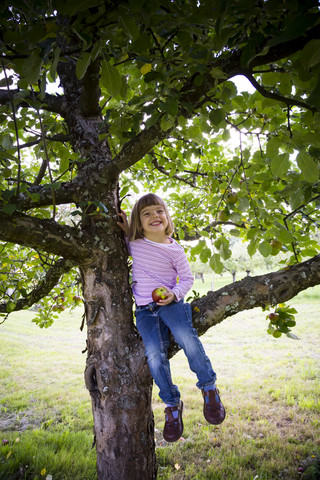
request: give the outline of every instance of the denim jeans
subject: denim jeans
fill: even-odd
[[[196,374],[198,379],[197,386],[200,389],[214,384],[216,379],[216,375],[212,368],[211,364],[198,337],[197,331],[193,328],[191,306],[182,300],[178,302],[173,302],[168,305],[160,306],[153,302],[145,306],[138,306],[135,313],[137,326],[144,343],[146,355],[151,374],[155,382],[159,389],[159,396],[166,403],[172,405],[178,405],[180,401],[180,393],[178,387],[173,384],[167,352],[169,345],[169,336],[171,331],[177,344],[183,349],[189,363],[190,369]]]

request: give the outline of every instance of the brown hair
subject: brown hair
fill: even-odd
[[[144,238],[144,235],[140,219],[140,215],[142,210],[147,207],[155,205],[159,205],[164,209],[168,222],[167,229],[166,227],[165,233],[167,236],[171,236],[174,230],[174,226],[166,205],[164,201],[159,197],[152,193],[148,193],[140,198],[135,204],[133,208],[130,216],[129,229],[129,240],[132,241],[139,239]]]

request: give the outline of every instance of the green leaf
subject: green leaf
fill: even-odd
[[[269,242],[268,241],[264,241],[259,244],[258,249],[262,256],[266,257],[270,255],[272,251],[272,248]]]
[[[171,115],[173,116],[177,115],[179,106],[177,100],[173,99],[168,99],[168,101],[167,102],[160,105],[160,109],[167,112]]]
[[[308,103],[312,106],[316,107],[317,110],[320,111],[320,76],[319,78],[316,86],[314,89],[307,100],[307,104]]]
[[[111,96],[115,97],[119,95],[121,90],[123,87],[121,76],[117,68],[112,65],[108,62],[104,60],[102,63],[101,77],[102,85],[104,86]]]
[[[205,248],[206,244],[205,240],[200,240],[197,245],[192,248],[191,249],[191,253],[193,256],[197,255]]]
[[[274,177],[281,177],[288,171],[290,167],[289,154],[287,153],[283,153],[273,158],[271,162],[271,170]]]
[[[290,332],[286,333],[286,336],[290,338],[291,339],[295,340],[299,340],[299,337],[294,334]]]
[[[43,59],[41,55],[41,49],[35,48],[27,58],[23,59],[19,59],[15,60],[15,63],[17,70],[22,76],[29,84],[34,84],[39,80],[41,67]]]
[[[76,74],[78,79],[81,80],[84,76],[91,61],[91,52],[82,52],[82,53],[77,62],[76,67]]]
[[[16,305],[14,302],[10,301],[8,301],[6,307],[7,313],[11,313],[15,309]]]
[[[207,247],[200,252],[200,258],[201,262],[206,263],[207,263],[211,256],[211,250]]]
[[[219,108],[212,110],[209,114],[209,118],[212,124],[216,126],[220,125],[225,119],[225,113],[223,109]]]
[[[60,55],[61,49],[60,47],[56,47],[54,51],[54,58],[52,64],[50,68],[50,75],[53,80],[55,80],[56,76],[56,72],[59,59]]]
[[[274,224],[274,228],[275,227],[273,231],[276,238],[281,242],[285,244],[288,244],[294,241],[295,240],[293,235],[282,225],[278,222],[275,222]]]
[[[211,268],[215,273],[219,274],[223,272],[224,267],[220,259],[220,258],[219,254],[213,254],[211,258],[209,263]]]
[[[253,240],[252,240],[247,247],[248,254],[249,254],[251,258],[256,252],[258,248],[259,242],[259,240],[257,239]]]
[[[174,123],[172,118],[168,115],[164,115],[161,119],[160,125],[162,130],[165,131],[167,131],[174,126]]]
[[[223,70],[222,68],[218,67],[213,67],[210,71],[211,76],[217,79],[223,79],[227,78],[227,76]]]
[[[307,44],[304,48],[301,53],[301,59],[305,69],[307,70],[315,66],[319,63],[320,63],[320,40],[318,39],[314,39],[307,43]]]
[[[2,208],[3,212],[9,215],[13,214],[18,206],[15,204],[6,203],[8,204],[4,204]]]
[[[305,14],[303,15],[293,15],[292,17],[288,17],[289,19],[286,24],[284,28],[280,30],[280,35],[272,38],[268,41],[267,46],[275,46],[284,43],[288,42],[300,36],[305,34],[306,29],[314,25],[317,20],[317,15],[309,14]]]
[[[123,14],[120,14],[118,18],[120,26],[122,27],[123,31],[127,33],[130,38],[134,41],[138,38],[140,34],[140,30],[139,29],[132,18]]]
[[[67,157],[62,157],[60,162],[59,171],[61,173],[62,173],[68,170],[69,166],[69,158]]]
[[[305,152],[300,152],[297,156],[297,162],[300,169],[303,177],[306,181],[311,183],[315,183],[318,181],[319,177],[319,170],[317,165],[310,155]]]

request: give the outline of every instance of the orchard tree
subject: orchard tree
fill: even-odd
[[[320,21],[318,0],[282,0],[197,0],[89,0],[85,2],[32,0],[1,2],[0,176],[1,312],[5,317],[12,312],[38,304],[37,323],[46,327],[66,305],[76,305],[83,296],[87,334],[87,360],[84,378],[92,399],[99,479],[155,479],[156,469],[151,392],[152,385],[141,340],[134,327],[129,276],[130,264],[122,231],[117,225],[119,208],[129,208],[133,198],[143,192],[161,190],[175,219],[177,239],[198,241],[190,253],[219,273],[231,253],[229,242],[233,235],[247,242],[249,255],[258,251],[266,257],[286,250],[289,259],[278,271],[232,284],[192,302],[194,324],[199,333],[241,310],[278,304],[295,296],[299,291],[320,283],[320,260],[316,231],[319,226],[320,187],[319,182],[320,141]],[[239,92],[233,80],[238,75],[246,77],[254,88],[253,93]],[[269,327],[272,334],[287,333],[292,322]]]

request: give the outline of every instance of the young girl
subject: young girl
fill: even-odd
[[[132,272],[132,289],[136,304],[136,324],[145,346],[146,355],[151,374],[159,389],[159,396],[166,403],[163,436],[166,441],[171,442],[177,441],[183,433],[183,422],[182,417],[183,405],[178,388],[172,381],[167,353],[170,331],[187,357],[190,368],[198,377],[197,387],[201,389],[204,401],[203,412],[207,421],[212,424],[221,424],[225,417],[225,410],[221,402],[218,391],[215,386],[216,375],[192,324],[191,306],[182,299],[193,285],[193,277],[184,250],[171,236],[174,230],[173,224],[164,201],[156,195],[150,193],[140,198],[133,207],[129,223],[123,210],[119,215],[123,221],[118,223],[125,234],[129,252],[133,259]],[[167,293],[157,302],[153,302],[152,291],[158,287],[166,287]]]

